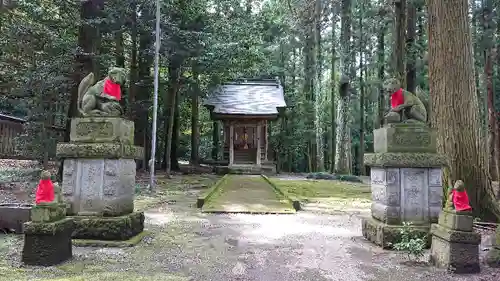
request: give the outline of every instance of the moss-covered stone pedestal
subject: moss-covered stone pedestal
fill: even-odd
[[[429,233],[431,223],[436,222],[442,205],[441,167],[446,166],[446,157],[436,154],[435,141],[435,133],[425,125],[413,124],[391,124],[374,131],[374,153],[365,155],[365,164],[371,167],[371,191],[372,195],[371,216],[362,219],[362,233],[365,238],[384,248],[389,248],[400,240],[400,232],[403,222],[410,222],[415,231],[425,234]],[[430,247],[430,235],[428,241]]]
[[[72,235],[74,227],[73,220],[69,218],[65,217],[65,207],[57,203],[49,203],[45,204],[37,205],[32,208],[31,215],[32,221],[24,223],[24,244],[22,256],[22,261],[28,265],[36,265],[49,266],[58,264],[72,257]]]
[[[72,238],[78,239],[111,240],[125,240],[142,232],[144,217],[143,213],[134,213],[134,203],[136,168],[135,159],[143,159],[143,148],[133,145],[134,133],[134,122],[125,119],[116,117],[88,117],[86,118],[74,118],[71,122],[70,143],[60,143],[57,147],[57,156],[64,159],[63,170],[62,191],[65,199],[68,204],[68,214],[75,219],[76,229]],[[75,240],[75,244],[80,244]]]
[[[431,263],[440,268],[445,268],[455,273],[477,273],[480,271],[479,258],[479,245],[481,241],[481,236],[473,231],[473,216],[467,212],[456,212],[452,210],[445,210],[439,215],[439,224],[433,224],[431,230],[432,238],[431,255],[430,257]]]
[[[71,217],[75,220],[75,229],[73,233],[74,243],[77,246],[112,246],[116,245],[125,246],[132,246],[141,240],[133,239],[144,231],[144,221],[145,217],[143,212],[135,212],[126,215],[115,217],[78,216]],[[123,243],[114,243],[111,241],[120,241]]]
[[[497,268],[500,268],[500,227],[497,227],[492,247],[488,253],[486,258],[486,262],[489,266]]]

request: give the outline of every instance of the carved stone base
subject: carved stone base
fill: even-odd
[[[134,159],[65,159],[63,166],[63,179],[62,183],[64,200],[69,204],[68,215],[98,215],[117,216],[133,212],[134,208],[135,179],[136,173],[136,165]]]
[[[445,268],[455,273],[477,273],[480,271],[479,258],[479,245],[481,241],[481,237],[478,233],[454,230],[438,224],[433,224],[431,229],[432,237],[431,255],[430,259],[431,263],[440,268]]]
[[[391,124],[387,125],[382,128],[374,130],[374,153],[395,153],[399,152],[412,153],[436,153],[436,134],[435,130],[431,129],[424,124],[416,124],[412,123],[408,124],[402,123],[397,124]]]
[[[88,117],[84,118],[73,118],[71,121],[71,125],[70,142],[103,143],[119,143],[131,145],[133,144],[134,130],[134,122],[126,119],[114,117]]]
[[[76,239],[103,240],[118,240],[120,241],[127,240],[141,233],[144,229],[144,221],[145,217],[143,212],[137,212],[117,217],[102,217],[80,216],[71,217],[75,220],[75,229],[73,233],[73,238]]]
[[[362,220],[362,233],[365,238],[375,244],[385,249],[391,249],[393,245],[401,241],[401,236],[400,232],[402,228],[402,225],[389,225],[371,217],[363,217]],[[424,225],[422,226],[412,226],[411,228],[418,233],[427,237],[427,248],[430,248],[430,243],[429,226]]]
[[[50,266],[58,264],[72,258],[72,248],[71,237],[73,230],[73,220],[69,218],[66,218],[55,222],[47,223],[42,223],[28,222],[24,224],[25,231],[24,244],[22,256],[22,261],[28,265],[35,265]]]

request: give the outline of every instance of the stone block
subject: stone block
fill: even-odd
[[[426,126],[413,124],[391,124],[382,128],[374,130],[374,153],[401,152],[406,153],[410,152],[414,153],[418,152],[431,153],[436,153],[436,134],[434,130]]]
[[[133,212],[134,207],[135,179],[136,168],[134,159],[68,159],[64,160],[62,189],[65,200],[69,205],[68,215],[96,215],[119,216]]]
[[[389,225],[371,217],[362,217],[362,233],[365,239],[385,249],[391,249],[393,245],[401,241],[401,235],[400,233],[403,226],[401,225]],[[427,241],[427,248],[430,248],[430,243],[429,226],[424,225],[420,226],[411,226],[411,228],[419,234],[425,236]]]
[[[66,214],[66,205],[57,203],[41,203],[32,207],[31,214],[31,221],[39,223],[46,222],[52,222],[60,220],[65,218]]]
[[[143,212],[137,212],[117,217],[103,217],[81,216],[73,216],[75,223],[75,229],[72,237],[75,239],[104,240],[116,240],[120,241],[127,240],[141,233],[144,229],[144,221],[145,217]]]
[[[439,168],[447,165],[447,160],[445,156],[440,154],[432,153],[391,153],[369,153],[365,154],[364,159],[365,165],[373,167],[380,167],[403,168]]]
[[[389,206],[381,204],[382,203],[373,202],[371,205],[371,211],[372,217],[382,222],[389,224],[401,224],[400,207],[398,206]]]
[[[24,245],[22,255],[22,260],[25,264],[30,265],[52,266],[68,260],[72,257],[72,246],[71,237],[73,230],[73,220],[68,218],[54,222],[46,223],[41,223],[29,222],[25,223],[25,230]]]
[[[121,118],[105,117],[89,117],[85,118],[72,118],[71,123],[70,142],[98,143],[120,143],[129,145],[133,145],[134,139],[134,122],[132,121]]]
[[[17,234],[23,234],[23,224],[31,220],[31,213],[32,205],[28,204],[5,203],[7,204],[0,204],[0,230],[12,231]]]
[[[473,216],[468,213],[458,213],[454,211],[443,210],[440,214],[438,223],[442,226],[453,230],[457,230],[467,232],[473,232]]]
[[[144,155],[144,149],[141,147],[127,144],[113,143],[57,143],[56,156],[59,158],[79,158],[102,159],[119,159],[123,158],[128,159],[143,159]]]
[[[452,230],[436,224],[433,224],[431,229],[432,237],[432,242],[430,260],[432,264],[439,268],[445,268],[455,273],[477,273],[480,271],[479,260],[479,246],[481,238],[479,234],[472,232],[467,232]]]

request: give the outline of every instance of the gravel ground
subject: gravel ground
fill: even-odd
[[[306,210],[293,215],[217,215],[200,213],[195,207],[196,197],[201,189],[190,188],[166,193],[169,202],[146,211],[146,229],[152,233],[137,247],[122,249],[80,248],[74,247],[74,258],[65,264],[49,268],[25,267],[20,264],[20,256],[22,248],[22,236],[0,235],[0,264],[0,280],[116,280],[127,281],[138,280],[219,281],[223,280],[238,281],[310,281],[343,280],[356,281],[389,281],[393,280],[418,281],[491,281],[500,279],[500,271],[483,266],[480,275],[453,275],[426,265],[405,265],[405,257],[398,253],[382,250],[365,241],[361,235],[360,216],[370,214],[366,204],[359,204],[359,209],[353,209],[353,204],[347,209],[322,203],[307,204]],[[484,239],[481,255],[486,254],[489,239]]]

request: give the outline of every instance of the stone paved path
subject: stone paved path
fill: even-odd
[[[220,192],[216,193],[203,207],[203,212],[219,212],[242,213],[296,213],[290,202],[278,194],[266,180],[260,176],[256,175],[229,175],[220,186]]]

